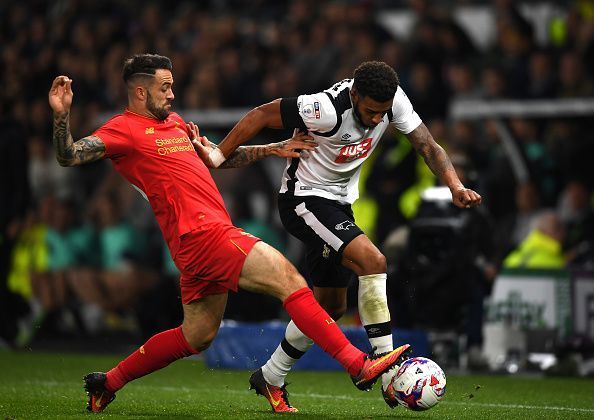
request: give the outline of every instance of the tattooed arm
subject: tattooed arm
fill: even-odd
[[[74,142],[69,129],[69,114],[58,114],[54,113],[53,122],[53,143],[56,154],[57,160],[61,166],[75,166],[95,161],[101,159],[105,156],[105,145],[97,136],[89,136]]]
[[[292,138],[276,143],[272,143],[264,145],[252,146],[239,146],[218,168],[237,168],[249,165],[268,156],[289,157],[300,157],[303,150],[313,150],[317,145],[312,141],[300,139],[311,137],[299,134]]]
[[[436,143],[426,126],[422,122],[418,127],[407,135],[407,137],[417,152],[421,155],[432,172],[440,179],[442,183],[448,186],[452,193],[453,202],[456,206],[466,208],[473,207],[481,203],[481,196],[473,190],[465,188],[458,177],[454,168],[448,156],[442,147]]]
[[[280,142],[254,146],[240,146],[235,149],[218,168],[236,168],[243,167],[269,156],[274,156],[287,158],[294,157],[300,157],[302,151],[312,151],[318,146],[311,136],[299,132],[291,138]],[[210,152],[219,146],[209,141],[207,137],[200,135],[198,127],[192,122],[187,123],[187,130],[196,151],[200,157],[208,167],[213,167],[210,161]]]
[[[101,159],[105,156],[105,145],[100,139],[94,136],[89,136],[74,142],[70,132],[69,121],[69,115],[73,97],[73,93],[71,87],[72,80],[65,76],[58,76],[53,82],[49,94],[49,103],[53,111],[53,143],[56,154],[57,160],[61,166],[74,166],[92,162]]]

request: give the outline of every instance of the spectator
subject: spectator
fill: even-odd
[[[518,184],[515,191],[515,198],[516,210],[501,221],[495,234],[495,240],[498,258],[503,259],[510,251],[518,246],[528,235],[533,229],[537,219],[539,219],[544,209],[541,205],[541,200],[539,192],[536,186],[531,181]]]
[[[130,320],[133,315],[131,311],[146,290],[150,290],[158,282],[158,276],[151,269],[142,269],[146,240],[143,236],[127,222],[121,218],[122,208],[117,195],[106,193],[98,199],[96,212],[97,252],[99,259],[96,269],[92,263],[83,264],[70,279],[69,283],[79,299],[86,305],[82,314],[90,331],[99,331],[102,327],[103,312],[109,314],[107,321],[111,322],[111,326],[119,328],[124,320]],[[122,311],[124,318],[119,316],[118,311]]]
[[[475,78],[474,72],[470,65],[459,62],[450,63],[446,68],[446,76],[452,100],[461,99],[478,99],[480,96],[480,91],[478,88]]]
[[[445,118],[447,105],[445,99],[446,96],[440,82],[435,76],[428,62],[418,61],[411,64],[411,79],[407,90],[420,116],[425,119]]]
[[[566,52],[561,57],[559,65],[559,80],[558,97],[590,97],[594,92],[594,86],[592,80],[587,77],[581,58],[577,53],[571,52]]]
[[[563,190],[558,205],[558,209],[559,215],[564,227],[565,235],[565,239],[563,243],[563,249],[567,252],[568,261],[576,265],[594,265],[594,214],[591,204],[591,193],[583,182],[575,180],[569,182]]]
[[[555,96],[557,83],[556,76],[553,65],[552,55],[545,51],[536,51],[531,54],[529,64],[529,85],[527,91],[529,97],[534,99],[551,98]]]
[[[48,263],[46,272],[40,272],[33,277],[35,294],[43,309],[44,317],[43,332],[47,334],[66,333],[74,333],[77,326],[71,312],[68,307],[70,291],[68,284],[68,277],[71,269],[90,255],[86,245],[90,240],[89,231],[80,230],[75,222],[77,213],[71,200],[49,196],[42,201],[42,220],[47,222],[47,228],[45,239],[48,251]]]
[[[562,243],[564,239],[564,232],[562,224],[557,214],[552,211],[547,211],[539,216],[536,221],[535,226],[524,240],[507,256],[503,262],[503,268],[510,268],[549,269],[562,268],[566,266],[565,258],[562,251]]]
[[[510,127],[512,135],[520,148],[529,171],[531,178],[538,188],[541,195],[541,200],[543,205],[553,207],[556,201],[555,198],[559,190],[556,159],[547,152],[545,142],[539,132],[536,121],[522,118],[512,118],[510,121]]]

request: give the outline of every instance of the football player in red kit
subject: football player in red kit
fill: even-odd
[[[124,112],[112,118],[90,136],[74,141],[70,133],[69,114],[73,99],[72,80],[66,76],[56,76],[49,93],[49,102],[53,112],[53,142],[58,162],[63,166],[75,166],[110,157],[116,168],[149,202],[181,275],[180,281],[184,318],[181,326],[155,335],[107,373],[97,372],[86,375],[84,381],[89,398],[87,407],[88,411],[101,412],[115,397],[115,393],[129,382],[166,366],[176,360],[205,350],[216,336],[227,301],[227,292],[238,288],[271,295],[279,299],[298,328],[340,363],[351,376],[357,387],[367,389],[387,370],[397,363],[409,346],[405,345],[393,351],[377,355],[366,355],[351,344],[331,318],[318,304],[303,278],[282,254],[257,238],[233,226],[221,196],[206,166],[196,153],[191,141],[199,135],[196,125],[186,123],[170,109],[174,98],[171,60],[164,56],[141,54],[124,61],[123,76],[128,92],[128,107]],[[241,147],[224,160],[233,165],[234,158],[244,159],[246,154],[255,153],[261,158],[271,155],[289,157],[298,155],[296,149],[311,150],[316,146],[309,136],[297,135],[291,139],[262,148]],[[285,399],[282,393],[274,397],[284,404]]]

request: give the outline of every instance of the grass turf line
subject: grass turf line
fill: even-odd
[[[494,419],[594,419],[594,381],[585,379],[545,379],[502,376],[449,376],[446,396],[438,406],[428,412],[412,412],[399,407],[391,411],[383,401],[378,387],[368,394],[355,389],[347,375],[340,372],[295,372],[290,375],[289,391],[292,404],[299,408],[298,419],[343,418]],[[273,416],[265,399],[248,390],[249,371],[208,370],[202,362],[191,360],[179,361],[160,371],[127,385],[102,415],[90,415],[94,419],[145,418],[263,419]],[[78,419],[87,414],[85,410],[86,398],[82,389],[82,376],[90,371],[110,369],[120,357],[100,355],[56,354],[29,352],[16,353],[0,352],[0,418],[28,419],[35,418],[67,418]]]

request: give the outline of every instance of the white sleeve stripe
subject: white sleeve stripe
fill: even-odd
[[[343,242],[340,238],[335,235],[325,226],[317,219],[315,215],[306,208],[305,203],[300,203],[295,209],[296,214],[301,217],[304,221],[316,234],[336,251],[338,252],[343,244]]]

